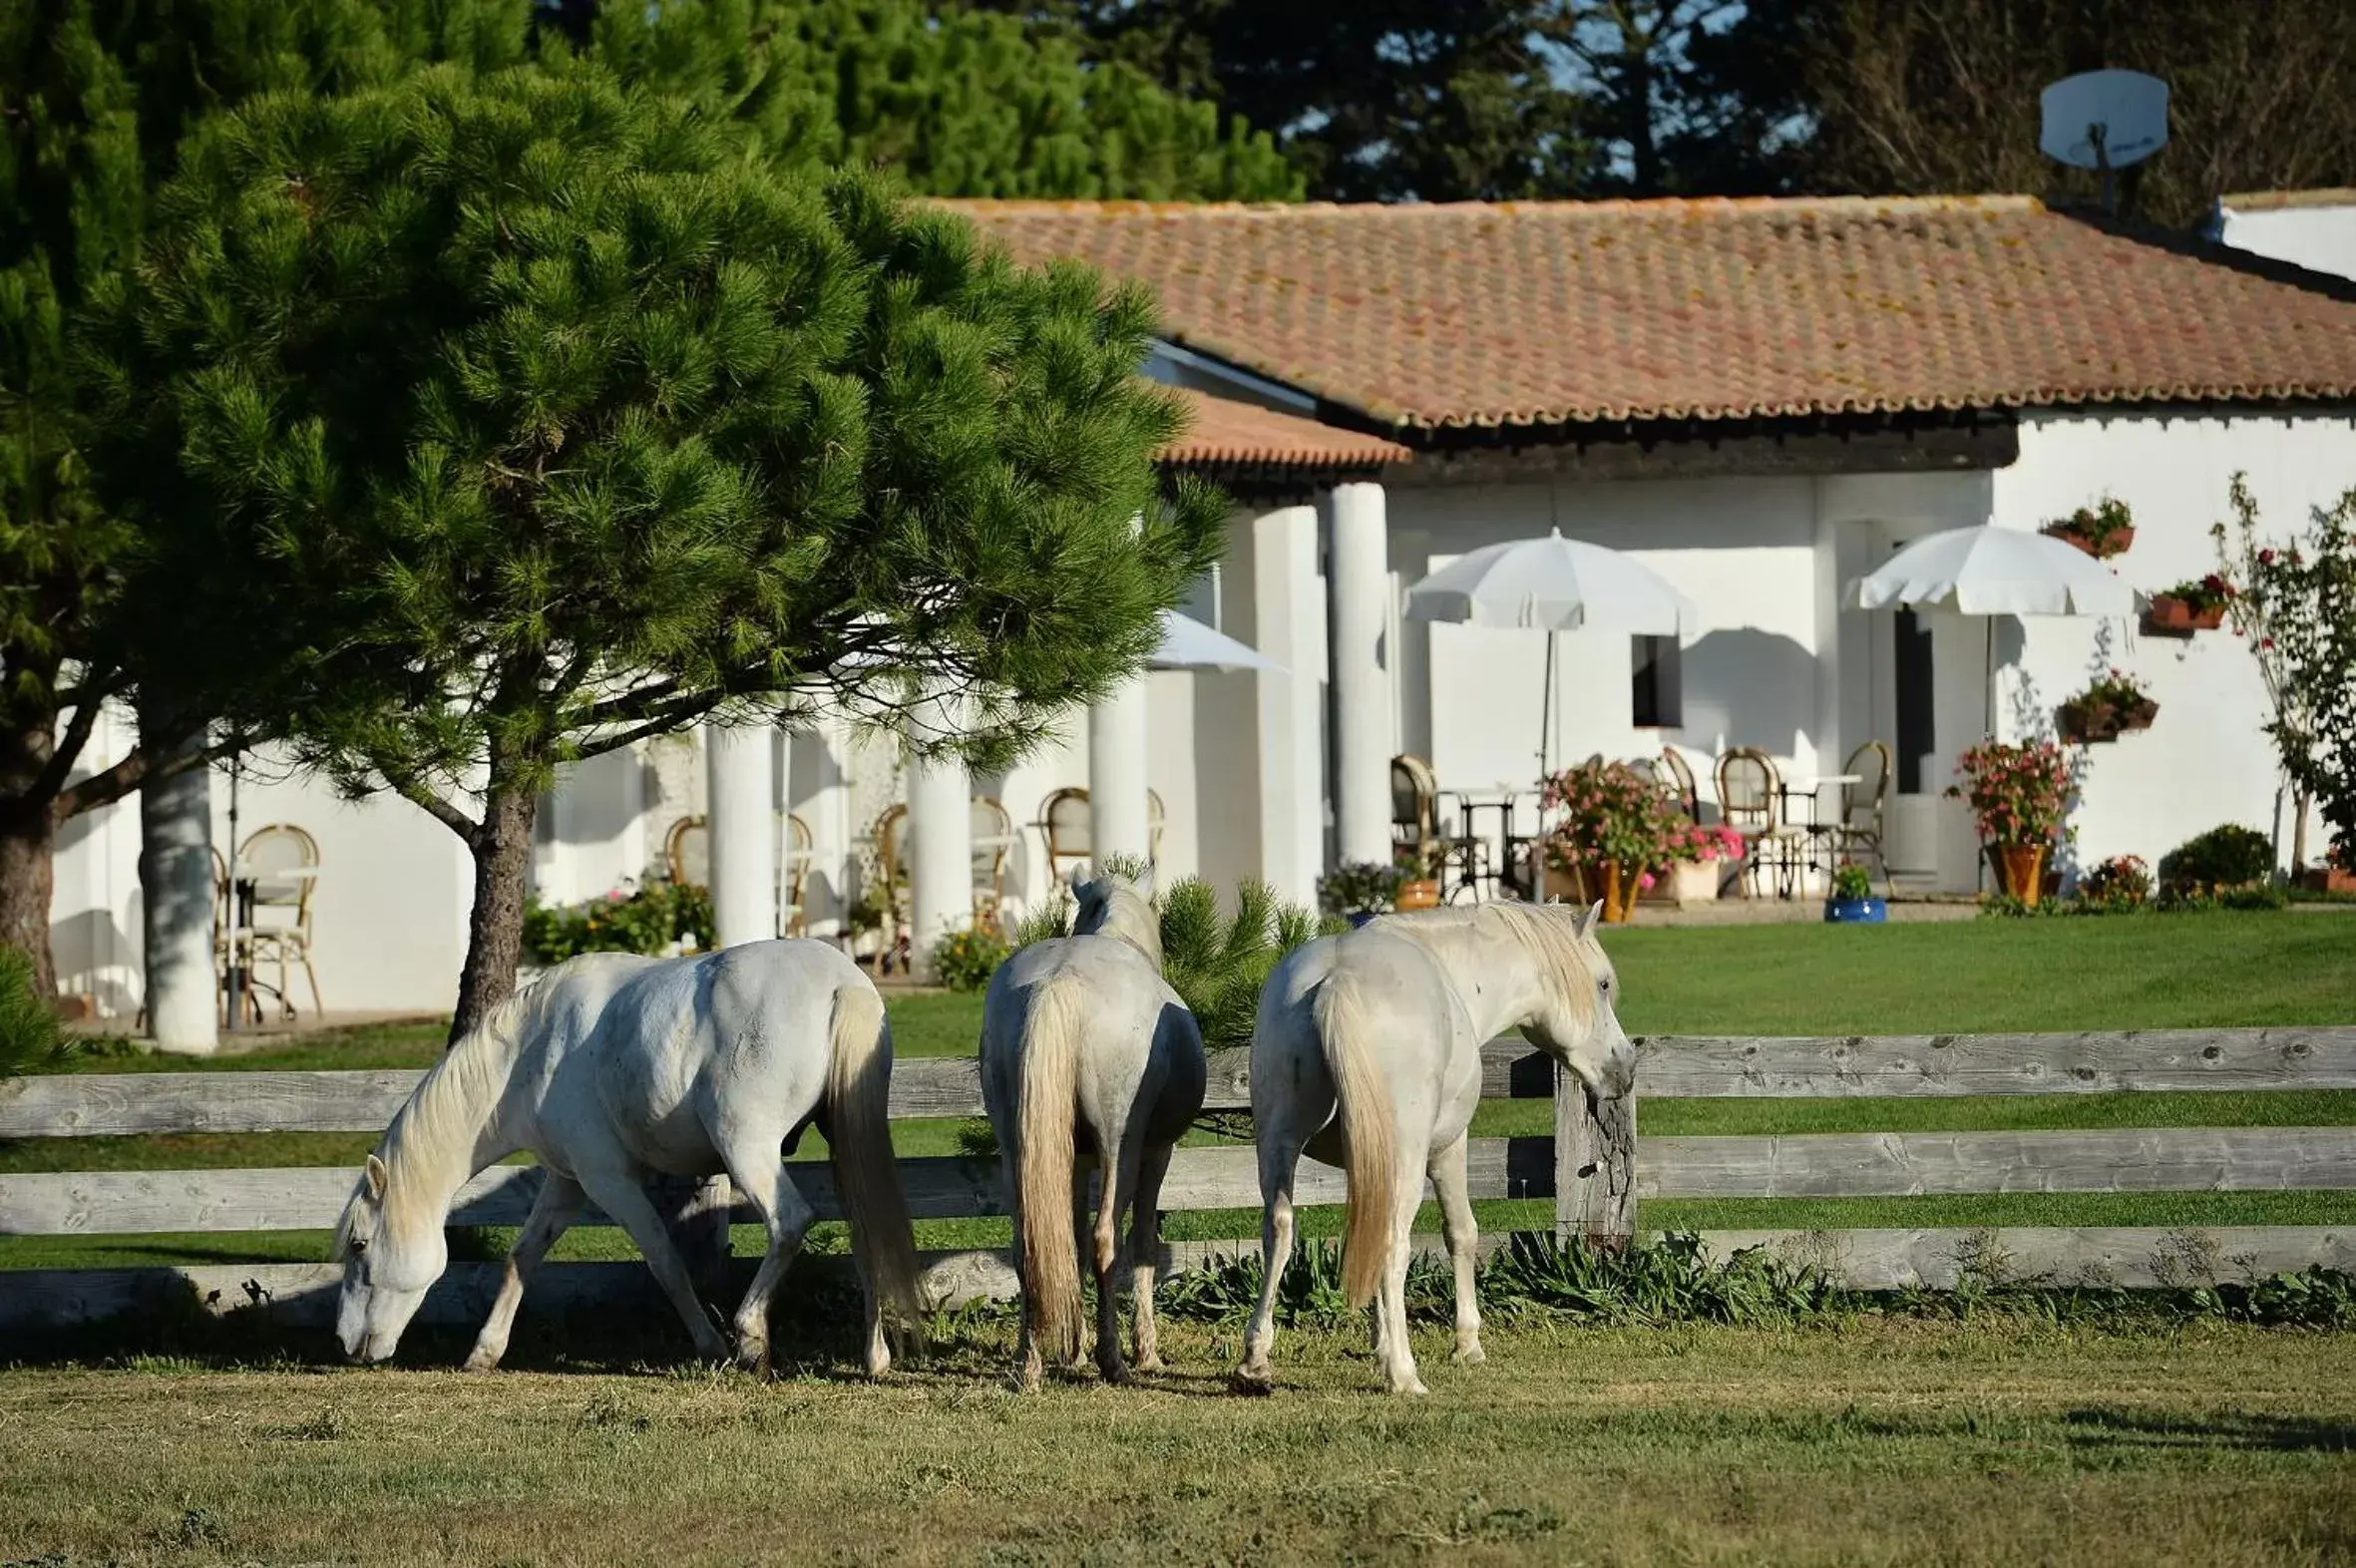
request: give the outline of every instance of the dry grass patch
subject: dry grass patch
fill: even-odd
[[[992,1325],[950,1338],[930,1364],[879,1386],[815,1375],[768,1384],[691,1369],[541,1371],[474,1378],[433,1370],[213,1370],[173,1362],[0,1372],[0,1560],[608,1563],[1076,1561],[2087,1562],[2168,1557],[2211,1564],[2328,1562],[2356,1550],[2356,1338],[2218,1328],[2133,1334],[2073,1334],[2005,1320],[1963,1326],[1857,1320],[1795,1331],[1507,1329],[1493,1334],[1486,1368],[1451,1368],[1442,1334],[1417,1336],[1433,1397],[1408,1403],[1377,1396],[1364,1352],[1337,1336],[1289,1334],[1278,1345],[1283,1387],[1266,1400],[1227,1394],[1228,1336],[1181,1323],[1165,1333],[1174,1372],[1130,1391],[1072,1382],[1027,1399],[1002,1390],[1007,1335]]]

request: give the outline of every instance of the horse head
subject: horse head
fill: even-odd
[[[1614,968],[1595,935],[1603,907],[1599,902],[1583,911],[1564,905],[1548,905],[1531,911],[1545,958],[1543,969],[1548,981],[1538,1011],[1523,1029],[1529,1037],[1592,1088],[1609,1093],[1623,1093],[1633,1086],[1637,1064],[1637,1048],[1622,1028],[1615,1012],[1620,990]]]
[[[1150,959],[1158,971],[1161,965],[1159,919],[1152,905],[1153,881],[1150,869],[1134,870],[1117,862],[1084,882],[1075,877],[1073,888],[1077,906],[1072,928],[1073,936],[1100,935],[1126,942]]]
[[[373,1363],[389,1359],[428,1291],[445,1270],[448,1260],[442,1217],[433,1204],[402,1203],[390,1167],[372,1152],[336,1232],[335,1255],[345,1266],[338,1299],[337,1332],[347,1361]]]

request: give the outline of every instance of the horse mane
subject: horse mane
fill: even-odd
[[[455,1044],[426,1073],[390,1123],[375,1152],[391,1174],[383,1199],[387,1222],[397,1227],[407,1221],[417,1184],[398,1179],[406,1169],[438,1170],[468,1157],[489,1110],[505,1092],[525,1034],[525,1025],[535,998],[530,988],[495,1006],[477,1027]],[[346,1257],[366,1179],[364,1172],[337,1224],[330,1258],[339,1261]]]
[[[1568,906],[1547,906],[1501,901],[1467,907],[1447,907],[1379,921],[1386,931],[1416,941],[1441,936],[1502,934],[1529,954],[1535,970],[1559,988],[1578,1017],[1591,1020],[1594,1013],[1592,939],[1580,936],[1575,910]]]
[[[1073,936],[1102,936],[1127,943],[1145,956],[1158,974],[1164,965],[1159,932],[1159,918],[1149,900],[1139,889],[1118,875],[1103,875],[1085,886],[1101,895],[1092,919],[1086,906],[1073,928]]]

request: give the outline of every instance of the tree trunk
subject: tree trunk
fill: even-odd
[[[0,813],[0,944],[20,951],[32,962],[34,993],[45,1000],[55,999],[57,984],[50,931],[54,876],[54,837],[44,803],[28,805],[13,803]]]
[[[470,842],[475,864],[475,893],[470,922],[469,947],[449,1038],[452,1045],[472,1031],[493,1008],[513,995],[521,951],[523,913],[538,798],[536,791],[494,778],[487,795],[483,817]]]
[[[2294,880],[2306,867],[2307,818],[2312,798],[2304,788],[2294,786],[2292,794],[2293,819],[2291,853],[2291,873]]]

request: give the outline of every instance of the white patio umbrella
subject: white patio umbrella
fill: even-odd
[[[1281,671],[1281,666],[1252,647],[1192,617],[1167,609],[1160,612],[1161,642],[1147,661],[1147,668],[1159,670],[1196,669],[1241,669]]]
[[[1565,538],[1555,529],[1547,537],[1511,542],[1470,552],[1407,589],[1404,614],[1414,618],[1503,627],[1540,628],[1547,632],[1544,706],[1539,753],[1541,775],[1551,773],[1552,733],[1560,728],[1554,710],[1555,635],[1597,619],[1633,633],[1680,635],[1698,620],[1694,603],[1659,575],[1632,558],[1601,546]]]
[[[1939,532],[1904,548],[1874,572],[1849,584],[1846,598],[1852,606],[1870,609],[1901,604],[1946,607],[1968,615],[2134,615],[2138,606],[2130,586],[2090,556],[2058,539],[1989,525]]]

